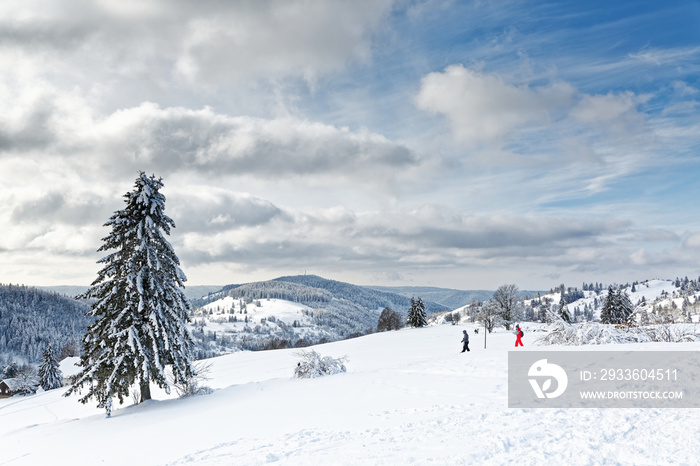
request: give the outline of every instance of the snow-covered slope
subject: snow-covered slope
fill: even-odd
[[[684,284],[679,280],[666,280],[654,279],[630,285],[619,287],[629,298],[637,313],[635,319],[640,322],[644,314],[644,323],[667,322],[698,322],[700,318],[700,291],[697,287],[697,281]],[[566,305],[570,316],[578,316],[577,321],[586,321],[586,314],[593,319],[598,319],[607,295],[607,288],[603,287],[597,291],[587,291],[576,290],[574,292],[584,296],[570,302]],[[543,295],[538,298],[524,301],[524,305],[539,308],[545,307],[555,313],[562,295],[557,291]],[[617,290],[618,286],[612,287]]]
[[[241,309],[241,300],[230,297],[225,297],[208,304],[202,307],[201,310],[217,316],[237,316],[237,320],[244,321],[247,316],[250,321],[258,321],[272,317],[276,320],[283,322],[288,325],[293,325],[295,321],[302,321],[308,324],[310,320],[307,315],[312,309],[305,305],[285,300],[277,299],[267,299],[257,300]]]
[[[411,301],[405,296],[327,279],[313,275],[282,277],[268,281],[226,286],[218,292],[196,301],[197,308],[193,312],[193,334],[197,343],[197,358],[210,357],[239,350],[277,349],[289,347],[300,347],[358,336],[373,332],[376,328],[380,314],[386,306],[398,311],[404,321]],[[427,312],[446,311],[445,306],[429,301],[424,301]]]
[[[154,465],[160,464],[245,465],[273,463],[299,465],[320,464],[437,464],[696,464],[700,452],[697,442],[700,410],[644,409],[507,409],[507,355],[513,344],[513,335],[502,330],[487,336],[488,348],[484,348],[484,334],[472,335],[471,353],[460,353],[462,331],[473,327],[445,325],[380,333],[314,347],[322,356],[347,356],[347,373],[316,379],[301,380],[292,378],[299,350],[291,349],[261,352],[240,352],[212,359],[211,394],[181,400],[154,391],[155,400],[136,406],[116,407],[110,420],[92,405],[80,405],[76,397],[64,398],[61,390],[0,400],[0,465],[73,464]],[[623,350],[700,350],[700,343],[666,344],[626,344]],[[535,333],[527,332],[524,351],[557,349],[532,345]],[[621,349],[617,345],[580,348],[591,351]]]
[[[228,296],[216,300],[194,311],[192,317],[191,330],[200,347],[206,345],[206,349],[209,354],[222,354],[245,349],[254,349],[307,346],[323,340],[329,341],[339,339],[339,335],[316,325],[313,317],[319,315],[322,311],[313,309],[306,305],[281,299],[256,299],[247,303],[243,300]]]

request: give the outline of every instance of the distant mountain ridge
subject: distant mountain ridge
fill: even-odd
[[[299,275],[295,276],[285,276],[266,281],[226,285],[216,292],[206,296],[194,303],[199,307],[223,296],[233,296],[238,293],[233,290],[243,289],[248,296],[260,299],[274,297],[308,305],[312,305],[303,298],[294,294],[286,293],[284,287],[275,285],[281,283],[292,283],[316,290],[322,294],[329,293],[333,298],[350,302],[369,310],[380,310],[387,306],[400,312],[406,312],[410,305],[410,297],[421,298],[425,304],[427,313],[432,313],[450,310],[449,306],[435,302],[422,296],[409,296],[389,291],[380,290],[373,287],[366,287],[324,278],[316,275]]]
[[[78,295],[82,294],[88,290],[89,286],[67,285],[60,285],[56,286],[39,286],[37,288],[53,292],[73,298]],[[190,286],[186,285],[184,291],[185,295],[192,301],[200,298],[210,293],[216,292],[222,289],[222,285],[200,285]]]
[[[488,290],[462,290],[434,287],[408,286],[396,286],[392,287],[386,286],[369,286],[368,288],[391,293],[399,294],[406,297],[414,297],[419,296],[425,300],[429,300],[444,306],[450,309],[455,309],[467,305],[475,300],[482,301],[486,301],[493,296],[494,291]]]
[[[422,297],[424,301],[428,300],[444,306],[452,310],[465,306],[475,301],[487,301],[493,297],[494,290],[463,290],[435,287],[413,286],[366,286],[369,288],[381,291],[398,294],[408,297],[414,297],[418,296]],[[520,294],[521,298],[528,296],[535,296],[538,292],[544,295],[545,291],[520,290]]]
[[[299,275],[295,276],[286,276],[275,279],[277,281],[296,283],[302,284],[310,287],[329,290],[335,297],[350,300],[364,307],[378,309],[388,306],[398,311],[403,310],[407,310],[410,306],[410,297],[421,298],[426,306],[426,312],[431,313],[449,310],[449,307],[429,299],[422,295],[407,296],[396,292],[381,290],[374,287],[365,287],[323,278],[315,275]]]

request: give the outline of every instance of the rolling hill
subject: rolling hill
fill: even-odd
[[[198,302],[199,308],[194,311],[194,336],[200,342],[201,356],[209,356],[237,349],[247,349],[251,350],[306,346],[313,344],[358,336],[375,331],[382,308],[389,307],[397,311],[405,318],[410,302],[410,298],[396,294],[327,279],[312,275],[282,277],[268,281],[226,286],[221,291],[209,295]],[[445,306],[427,300],[425,309],[428,313],[448,310]]]

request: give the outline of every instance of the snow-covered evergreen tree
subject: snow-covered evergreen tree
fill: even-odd
[[[600,318],[601,323],[605,324],[609,324],[614,323],[615,305],[615,294],[611,286],[609,286],[607,295],[606,297],[601,311]]]
[[[84,403],[95,397],[100,407],[105,407],[109,417],[113,396],[117,397],[121,403],[135,383],[139,384],[141,402],[150,399],[150,382],[170,391],[165,369],[167,364],[171,366],[173,380],[180,382],[194,375],[191,357],[193,342],[185,324],[189,319],[190,304],[183,291],[186,278],[179,266],[179,260],[172,247],[163,234],[169,235],[175,223],[164,212],[165,197],[159,192],[163,185],[162,180],[140,172],[133,191],[124,194],[126,208],[115,213],[106,224],[111,230],[98,251],[113,251],[97,262],[105,264],[90,288],[82,297],[95,300],[88,315],[96,318],[83,339],[82,369],[66,395],[79,391],[87,383],[89,391],[79,400]]]
[[[427,318],[425,310],[425,306],[421,298],[419,296],[418,299],[411,298],[411,303],[410,307],[408,311],[407,320],[407,324],[413,327],[422,327],[427,325]]]
[[[6,378],[16,378],[19,372],[19,367],[17,363],[13,361],[9,361],[2,369],[2,373],[0,375],[3,379]]]
[[[560,300],[559,308],[558,310],[558,314],[561,319],[567,323],[571,323],[571,316],[568,310],[567,305],[563,297]]]
[[[620,324],[629,322],[631,318],[634,311],[634,307],[626,292],[622,290],[618,290],[615,297],[616,304],[615,323]]]
[[[601,323],[612,324],[620,324],[629,322],[634,311],[634,307],[629,298],[626,292],[619,289],[617,291],[613,291],[612,286],[610,286],[601,311]]]
[[[42,361],[38,372],[39,382],[41,386],[44,390],[51,390],[61,387],[63,378],[61,370],[59,368],[59,364],[56,358],[51,344],[49,343],[44,351]]]

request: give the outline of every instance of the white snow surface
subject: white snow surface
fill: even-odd
[[[405,329],[312,347],[323,356],[347,357],[347,373],[312,379],[293,379],[294,367],[301,358],[297,349],[256,352],[240,352],[212,359],[211,379],[206,384],[215,389],[213,394],[179,399],[154,390],[154,400],[138,405],[116,405],[111,419],[105,419],[103,410],[77,402],[77,397],[63,398],[64,389],[0,400],[0,465],[74,464],[147,465],[252,465],[272,463],[296,465],[419,464],[453,465],[460,464],[697,464],[700,457],[700,409],[508,409],[507,404],[507,353],[513,349],[514,335],[501,329],[488,336],[485,350],[483,330],[475,336],[472,325],[438,325],[420,329]],[[536,335],[526,326],[525,346],[517,351],[700,350],[700,343],[653,343],[575,347],[534,346]],[[472,352],[460,353],[463,328],[470,332]]]
[[[244,326],[244,322],[239,322],[235,324],[226,323],[217,328],[215,321],[217,317],[222,316],[234,315],[241,321],[247,316],[251,323],[260,322],[261,319],[267,319],[273,317],[290,325],[296,320],[306,324],[310,323],[311,319],[303,314],[303,311],[313,311],[313,309],[307,306],[302,304],[280,299],[265,299],[255,300],[259,305],[252,303],[247,305],[247,313],[244,315],[240,314],[239,298],[225,297],[201,307],[203,310],[210,311],[214,313],[212,317],[208,319],[207,326],[214,326],[208,330],[214,329],[218,331],[223,329],[228,330]],[[199,320],[199,312],[193,316],[195,320]],[[232,314],[228,313],[232,308],[236,312]]]

